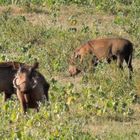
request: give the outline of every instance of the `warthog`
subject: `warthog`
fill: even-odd
[[[89,41],[85,44],[75,50],[74,55],[74,59],[76,58],[80,58],[81,63],[82,62],[85,55],[89,54],[93,54],[94,58],[96,57],[96,59],[100,61],[104,59],[106,59],[109,64],[112,60],[117,60],[117,65],[118,63],[119,68],[123,69],[123,61],[125,60],[129,69],[129,76],[131,79],[131,72],[133,72],[132,62],[133,46],[133,45],[129,40],[121,38],[106,38],[104,39],[97,39]],[[97,65],[97,61],[93,60],[92,62]]]
[[[29,68],[30,66],[23,63],[17,62],[1,62],[0,65],[0,92],[4,92],[4,101],[5,101],[10,98],[13,93],[15,93],[15,90],[13,86],[13,80],[16,73],[20,66],[28,67]],[[48,99],[48,93],[49,85],[46,81],[43,75],[37,71],[34,73],[37,73],[40,78],[40,80],[43,86],[45,95],[46,95],[47,101]]]
[[[29,68],[25,67],[22,66],[20,67],[19,68],[13,81],[13,84],[16,89],[17,96],[21,104],[22,108],[24,112],[24,114],[27,110],[27,108],[33,108],[37,109],[38,112],[38,101],[42,101],[44,98],[44,88],[42,83],[41,80],[40,76],[36,73],[35,69],[37,68],[37,65],[35,65]]]

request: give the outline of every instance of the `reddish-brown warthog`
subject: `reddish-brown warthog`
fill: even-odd
[[[27,108],[33,108],[37,109],[38,112],[38,101],[42,101],[44,98],[44,88],[40,79],[40,78],[36,72],[36,67],[37,69],[38,65],[34,64],[35,65],[29,68],[20,66],[13,81],[14,86],[16,89],[17,96],[21,104],[22,108],[24,112],[24,114],[27,110]]]
[[[132,63],[133,45],[129,40],[121,38],[106,38],[104,39],[97,39],[89,41],[85,44],[81,46],[82,47],[76,49],[74,53],[74,58],[78,58],[79,57],[81,62],[83,61],[83,57],[88,54],[93,54],[93,56],[96,56],[96,59],[101,60],[106,59],[109,64],[111,60],[117,60],[117,65],[118,63],[119,68],[123,69],[123,63],[125,59],[125,63],[126,62],[129,69],[129,75],[131,79],[131,74],[133,70]],[[95,62],[94,59],[93,62]]]
[[[1,62],[0,65],[0,92],[4,92],[4,101],[5,101],[9,98],[10,98],[13,93],[15,93],[15,91],[13,85],[13,80],[16,73],[20,66],[27,67],[29,68],[30,66],[26,64],[18,62]],[[48,93],[49,85],[46,81],[43,75],[37,71],[34,73],[38,74],[38,75],[40,78],[40,80],[43,86],[45,95],[46,95],[47,101],[48,99]]]

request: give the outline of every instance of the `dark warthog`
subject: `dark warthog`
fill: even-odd
[[[17,62],[1,62],[0,65],[0,92],[4,92],[4,101],[5,101],[9,98],[10,98],[13,93],[15,93],[13,85],[13,80],[16,73],[20,66],[20,65],[26,67],[28,67],[29,69],[30,66],[23,63]],[[48,99],[48,93],[49,85],[46,81],[43,75],[37,71],[36,70],[36,75],[37,73],[40,78],[40,80],[43,86],[45,95],[46,95],[47,101]]]
[[[39,66],[35,64],[35,65],[29,68],[21,66],[19,68],[13,81],[13,84],[16,89],[17,96],[19,100],[21,103],[22,108],[24,112],[24,114],[27,110],[27,108],[36,108],[38,112],[38,101],[42,101],[44,98],[44,88],[41,80],[42,80],[38,74],[37,74],[35,69]]]
[[[133,45],[129,40],[121,38],[106,38],[104,39],[97,39],[89,41],[84,45],[83,45],[79,48],[76,49],[74,53],[74,59],[76,58],[80,58],[81,63],[83,61],[83,57],[87,54],[93,54],[94,58],[96,57],[96,59],[100,61],[104,59],[106,59],[109,64],[111,61],[112,60],[117,60],[117,65],[118,63],[119,68],[123,69],[123,61],[125,60],[126,64],[127,63],[129,70],[129,75],[131,79],[131,73],[133,70],[132,63]],[[93,60],[93,63],[97,65],[97,61]]]

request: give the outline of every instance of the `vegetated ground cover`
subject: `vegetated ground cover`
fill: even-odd
[[[39,70],[44,74],[51,86],[49,93],[50,97],[50,104],[44,103],[40,103],[40,112],[36,114],[34,110],[30,110],[26,116],[22,114],[20,106],[14,95],[12,99],[3,104],[3,94],[0,95],[0,139],[84,139],[94,139],[98,140],[107,139],[105,140],[114,139],[139,139],[140,135],[140,102],[139,98],[140,94],[140,71],[139,59],[140,53],[139,45],[140,33],[140,0],[130,1],[132,0],[122,1],[118,0],[114,1],[105,1],[101,0],[100,2],[86,0],[84,4],[83,1],[69,0],[56,1],[48,0],[37,1],[37,0],[27,2],[12,0],[14,1],[0,1],[0,61],[19,61],[33,64],[35,57],[40,62],[40,66]],[[128,78],[128,70],[125,65],[124,73],[119,70],[114,63],[108,66],[105,62],[98,65],[95,72],[94,72],[89,68],[86,59],[83,65],[78,65],[82,68],[86,70],[74,78],[70,77],[67,71],[69,59],[74,49],[89,40],[96,38],[102,38],[104,37],[123,37],[132,41],[134,45],[135,50],[133,58],[133,62],[134,72],[132,82]]]

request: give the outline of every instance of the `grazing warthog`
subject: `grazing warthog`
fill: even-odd
[[[109,64],[111,61],[112,60],[117,60],[117,65],[118,63],[119,68],[123,69],[123,61],[125,60],[129,69],[129,76],[131,80],[131,72],[133,72],[132,62],[133,46],[133,45],[129,40],[121,38],[106,38],[104,39],[97,39],[89,41],[84,45],[83,45],[79,48],[76,49],[74,53],[74,58],[80,58],[81,63],[83,61],[83,57],[88,54],[93,54],[93,56],[95,56],[97,60],[102,61],[100,60],[106,59]],[[97,61],[93,60],[94,63],[97,64]]]
[[[4,101],[5,101],[10,98],[13,93],[15,93],[15,90],[13,86],[13,80],[16,73],[20,66],[22,66],[27,68],[31,67],[30,66],[23,63],[17,62],[1,62],[0,65],[0,92],[4,92]],[[48,101],[48,93],[49,85],[46,81],[43,75],[37,71],[34,73],[38,74],[38,77],[40,77],[40,82],[42,83],[44,90],[44,92],[46,96],[46,97]]]
[[[21,66],[21,68],[20,66],[13,81],[13,84],[16,89],[17,96],[21,104],[22,108],[24,112],[24,114],[27,110],[27,108],[34,108],[38,110],[36,111],[40,110],[38,108],[38,101],[42,101],[44,98],[44,88],[42,83],[41,80],[40,76],[36,73],[36,69],[38,66],[39,65],[33,64],[35,65],[29,68]]]

